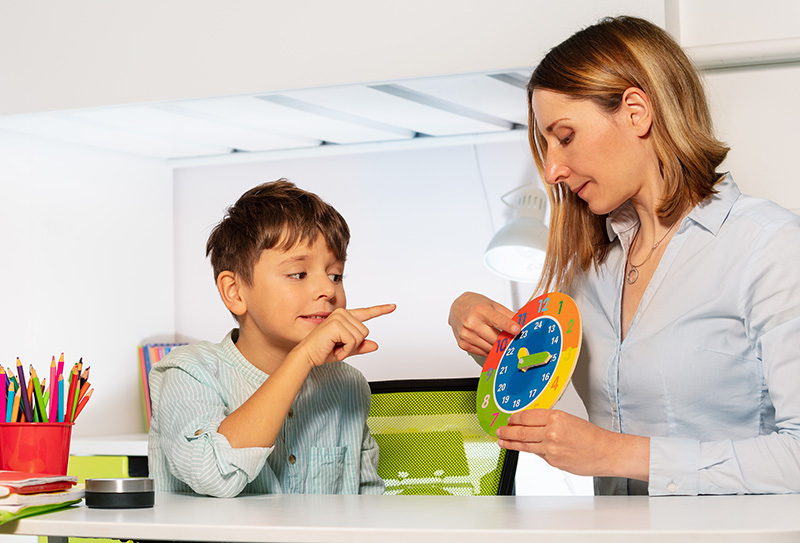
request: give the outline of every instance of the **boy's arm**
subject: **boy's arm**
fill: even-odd
[[[180,480],[197,493],[221,497],[235,496],[262,471],[270,450],[265,448],[233,449],[224,437],[216,431],[220,421],[224,418],[229,399],[220,385],[215,368],[165,359],[156,366],[151,374],[153,398],[153,418],[150,430],[149,450],[151,473],[159,490],[181,490],[170,483],[171,477]]]
[[[383,494],[385,491],[385,481],[378,475],[377,470],[379,462],[379,451],[378,444],[372,436],[365,422],[361,453],[359,494]]]
[[[389,313],[395,309],[394,303],[355,310],[337,309],[289,353],[280,366],[247,401],[225,418],[219,426],[218,432],[226,437],[233,448],[254,447],[272,447],[290,407],[311,369],[326,363],[341,361],[351,355],[368,353],[376,350],[378,346],[375,342],[365,339],[369,331],[362,322],[372,318]]]

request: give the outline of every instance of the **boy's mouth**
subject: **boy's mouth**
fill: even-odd
[[[317,324],[321,323],[328,317],[330,313],[324,312],[320,312],[322,313],[318,313],[307,315],[301,315],[300,318],[306,321],[313,323],[317,323]]]

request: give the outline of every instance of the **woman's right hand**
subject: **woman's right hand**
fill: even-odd
[[[517,322],[513,320],[514,312],[484,296],[473,292],[466,292],[458,297],[451,306],[448,322],[452,329],[458,345],[463,350],[469,353],[481,356],[487,356],[497,338],[501,332],[507,332],[513,335],[519,334],[521,328]]]

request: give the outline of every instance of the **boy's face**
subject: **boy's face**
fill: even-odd
[[[301,242],[286,251],[276,248],[263,251],[254,268],[252,286],[242,286],[240,292],[246,303],[246,317],[240,319],[241,329],[240,334],[248,335],[248,342],[254,340],[269,349],[277,349],[287,352],[292,349],[324,320],[334,309],[347,307],[342,278],[344,263],[335,257],[321,235],[310,244]]]

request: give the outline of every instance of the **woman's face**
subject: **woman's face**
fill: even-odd
[[[586,202],[592,212],[599,215],[609,213],[628,200],[637,196],[646,182],[654,164],[655,155],[643,141],[641,126],[635,117],[638,111],[629,107],[624,101],[618,111],[612,114],[604,113],[590,100],[572,98],[566,95],[546,90],[536,89],[533,94],[532,103],[538,130],[545,138],[547,145],[545,160],[545,181],[550,184],[565,183],[569,189]]]

